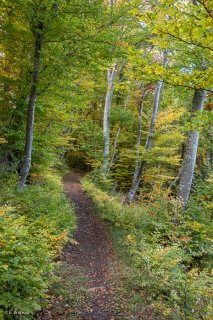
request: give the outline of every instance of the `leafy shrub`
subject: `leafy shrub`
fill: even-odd
[[[20,311],[25,313],[29,313],[40,308],[40,300],[47,289],[49,281],[49,276],[52,270],[53,266],[51,262],[51,255],[47,243],[38,232],[31,224],[27,223],[25,216],[18,217],[14,214],[5,214],[0,221],[1,237],[0,236],[1,246],[1,259],[0,272],[1,274],[0,305],[7,310],[14,311]]]
[[[12,319],[16,318],[27,319],[31,319],[34,311],[41,309],[49,286],[53,279],[54,259],[68,238],[69,233],[73,231],[75,227],[75,219],[69,204],[62,192],[62,186],[59,177],[53,174],[45,177],[37,184],[26,187],[22,192],[17,191],[17,176],[13,175],[2,175],[2,179],[4,187],[0,191],[1,198],[0,217],[0,306],[4,319]]]

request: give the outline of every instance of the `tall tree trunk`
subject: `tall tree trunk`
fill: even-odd
[[[35,107],[36,103],[38,86],[39,80],[39,74],[41,62],[41,55],[43,40],[43,26],[41,22],[36,29],[35,36],[35,42],[34,59],[33,72],[30,92],[28,104],[26,130],[25,149],[25,153],[21,169],[20,179],[18,189],[22,190],[26,182],[30,169],[31,165],[32,149],[33,139],[34,117]]]
[[[197,151],[199,139],[199,132],[195,130],[190,130],[187,135],[187,139],[185,147],[185,151],[183,160],[182,167],[180,182],[179,189],[177,197],[182,200],[182,209],[185,209],[189,199],[191,188],[194,173],[197,154]],[[196,91],[195,89],[192,105],[191,118],[195,117],[197,112],[203,110],[203,107],[206,93],[205,90],[197,89]]]
[[[134,172],[133,183],[134,184],[137,178],[139,170],[139,161],[140,149],[139,147],[141,143],[141,137],[142,123],[142,119],[144,103],[145,92],[144,91],[144,84],[142,87],[142,99],[140,105],[138,109],[138,123],[137,138],[136,155],[137,159],[136,157]]]
[[[145,147],[147,150],[151,149],[153,140],[155,124],[159,107],[160,103],[160,99],[161,91],[163,85],[163,81],[158,81],[156,86],[154,102],[151,120],[149,128],[149,130],[146,142]],[[135,195],[139,187],[142,176],[145,168],[146,162],[147,161],[142,161],[137,171],[137,175],[135,176],[134,177],[132,185],[128,195],[128,201],[126,202],[130,203],[135,200]]]
[[[146,149],[148,150],[152,148],[153,139],[155,127],[155,124],[160,103],[161,92],[163,84],[162,80],[157,81],[157,82],[154,99],[153,110],[148,133],[146,141],[145,148]],[[139,187],[142,176],[145,168],[146,163],[147,162],[142,160],[139,167],[137,176],[134,177],[132,185],[128,194],[127,203],[131,203],[135,199],[135,195]],[[163,66],[166,67],[168,63],[168,52],[164,52],[163,62]]]
[[[103,128],[104,141],[103,160],[103,173],[106,178],[107,171],[108,171],[110,147],[110,115],[112,103],[113,94],[114,90],[114,84],[117,73],[117,64],[115,64],[112,69],[109,69],[107,73],[108,86],[105,101],[104,111]]]
[[[108,85],[105,101],[104,111],[103,128],[104,142],[103,155],[103,159],[102,172],[105,179],[110,168],[109,160],[110,150],[110,115],[114,90],[114,85],[115,79],[118,73],[119,73],[117,64],[114,64],[113,68],[108,69],[107,75]],[[111,10],[116,3],[116,0],[110,0],[108,1],[109,5],[109,7]],[[122,36],[123,34],[123,25],[121,28],[122,32]]]

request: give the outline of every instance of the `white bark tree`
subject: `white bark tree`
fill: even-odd
[[[26,129],[25,148],[25,152],[23,161],[21,169],[20,178],[18,189],[22,190],[26,182],[30,169],[31,165],[32,153],[33,138],[34,120],[34,116],[37,97],[38,86],[39,80],[39,75],[41,63],[41,55],[43,44],[43,25],[40,21],[35,27],[34,34],[35,38],[34,55],[33,70],[32,79],[29,98],[28,105],[27,116]]]
[[[190,130],[187,135],[187,138],[181,171],[181,175],[178,194],[177,197],[181,199],[182,205],[182,209],[186,208],[189,199],[191,188],[195,167],[197,155],[197,151],[199,140],[199,132],[195,130]],[[193,101],[192,103],[191,118],[195,117],[197,112],[202,111],[205,99],[206,92],[202,89],[197,89],[194,93]]]
[[[153,139],[154,135],[155,125],[156,120],[160,104],[160,100],[163,83],[163,80],[162,80],[157,81],[157,82],[154,99],[152,114],[148,133],[146,141],[145,148],[146,149],[148,150],[152,148]],[[127,203],[131,203],[135,198],[136,193],[139,187],[142,176],[145,168],[146,162],[147,161],[142,160],[137,171],[137,175],[134,175],[133,181],[132,185],[128,194]],[[163,66],[166,67],[168,63],[168,52],[166,51],[163,56]]]
[[[118,73],[117,67],[116,63],[112,68],[108,70],[107,75],[108,86],[106,94],[104,109],[103,128],[104,141],[103,156],[103,173],[105,177],[108,171],[109,162],[110,148],[110,117],[112,102],[113,95],[114,91],[115,79]]]
[[[141,143],[141,139],[142,123],[143,110],[144,106],[145,90],[144,85],[142,85],[142,89],[141,91],[142,97],[140,105],[138,109],[138,123],[137,138],[136,155],[137,159],[136,157],[134,172],[133,180],[133,184],[134,184],[137,178],[139,170],[139,163],[140,149],[139,147]]]

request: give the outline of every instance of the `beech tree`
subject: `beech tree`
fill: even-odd
[[[154,97],[154,100],[152,114],[148,133],[145,145],[145,149],[149,150],[150,149],[152,148],[153,139],[155,127],[156,118],[158,113],[160,102],[161,93],[163,84],[162,80],[157,81]],[[145,169],[146,161],[143,160],[140,162],[139,169],[136,165],[135,169],[133,181],[131,188],[128,194],[128,203],[130,203],[134,200],[135,196],[136,193],[140,184],[141,178]],[[163,57],[163,66],[166,67],[168,63],[168,52],[164,52]]]
[[[177,196],[181,200],[183,209],[185,208],[188,202],[190,194],[193,177],[194,173],[197,154],[197,150],[199,141],[199,132],[195,130],[190,130],[187,135],[187,140],[185,146],[184,156],[182,165],[181,169],[181,173],[179,189]],[[200,89],[196,89],[194,95],[192,105],[191,115],[191,119],[196,116],[197,112],[199,112],[203,110],[204,103],[206,94],[205,90]]]
[[[115,81],[117,76],[120,71],[121,67],[121,63],[117,60],[107,71],[107,88],[104,107],[103,126],[104,145],[103,150],[103,165],[102,169],[104,177],[106,178],[108,172],[110,167],[110,162],[109,164],[110,156],[110,116],[112,104],[113,95],[115,86]],[[109,6],[110,16],[113,12],[113,9],[116,4],[116,0],[109,0]],[[118,27],[121,33],[121,37],[122,39],[124,25],[120,26],[122,27]],[[115,48],[112,47],[111,52],[112,50],[112,55]],[[112,28],[112,26],[109,27]]]
[[[106,176],[108,169],[109,162],[110,148],[110,113],[112,104],[113,92],[114,92],[115,80],[118,73],[118,66],[116,63],[112,68],[107,71],[107,86],[108,84],[106,95],[104,108],[103,129],[104,140],[103,161],[103,170],[104,176]]]
[[[25,153],[21,169],[20,178],[19,189],[22,190],[25,184],[28,175],[30,170],[32,158],[33,133],[34,123],[34,116],[38,90],[39,76],[41,65],[41,56],[43,47],[44,29],[45,28],[42,15],[46,8],[42,8],[44,7],[38,9],[37,13],[38,17],[34,17],[35,22],[33,22],[32,28],[32,32],[34,36],[35,40],[34,49],[34,58],[31,85],[29,96],[28,108],[27,113],[26,130]]]

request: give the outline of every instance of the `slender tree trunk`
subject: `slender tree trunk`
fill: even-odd
[[[106,176],[108,169],[109,162],[110,142],[110,115],[112,103],[113,94],[114,90],[114,84],[117,73],[117,64],[115,64],[112,69],[109,69],[107,75],[108,82],[108,86],[105,101],[104,111],[103,128],[104,141],[103,160],[103,172],[104,176]]]
[[[160,103],[160,96],[163,83],[163,81],[158,81],[157,84],[155,94],[153,109],[149,130],[146,142],[145,147],[147,150],[151,149],[153,140],[155,124],[159,107]],[[142,161],[139,166],[138,170],[136,171],[138,172],[136,176],[134,176],[133,182],[130,190],[128,196],[128,201],[126,202],[130,203],[135,200],[135,195],[138,189],[140,184],[141,178],[145,169],[146,161]]]
[[[137,138],[136,155],[137,159],[136,157],[134,172],[133,183],[134,184],[137,178],[139,170],[139,161],[140,149],[139,147],[141,143],[141,139],[142,123],[142,119],[144,103],[144,94],[145,96],[144,88],[144,84],[142,87],[142,99],[139,107],[138,114],[138,123]]]
[[[108,171],[110,170],[109,165],[110,145],[110,115],[114,90],[114,82],[117,75],[119,73],[117,64],[115,64],[112,68],[108,70],[107,74],[108,86],[105,101],[104,111],[103,128],[104,141],[103,156],[103,161],[102,170],[104,178],[106,178]],[[109,7],[111,10],[116,3],[116,0],[108,0]],[[123,36],[123,26],[121,27],[122,33]]]
[[[33,139],[34,117],[35,107],[36,103],[38,86],[39,80],[39,74],[41,62],[41,55],[43,40],[43,28],[42,24],[39,24],[38,28],[35,33],[35,41],[34,62],[32,80],[29,98],[28,105],[27,117],[26,128],[25,153],[22,165],[19,184],[18,189],[22,190],[26,182],[30,169],[31,165],[32,149]]]
[[[182,169],[180,181],[179,189],[177,197],[182,200],[182,209],[185,209],[189,199],[191,188],[194,173],[197,154],[197,151],[199,139],[199,132],[195,130],[190,130],[187,135],[187,139],[186,143],[184,156],[182,165]],[[194,94],[192,105],[191,118],[195,116],[198,111],[202,111],[206,94],[205,90],[197,89]]]
[[[155,124],[160,103],[161,92],[162,90],[163,82],[164,81],[161,80],[157,81],[157,82],[154,99],[153,109],[147,138],[145,146],[145,150],[146,148],[148,150],[152,148],[153,139],[155,127]],[[139,187],[142,176],[145,168],[146,163],[147,162],[142,160],[139,167],[137,176],[135,177],[134,177],[132,185],[128,194],[127,203],[131,203],[135,199],[135,195]],[[168,62],[168,52],[164,52],[163,65],[165,67],[167,66]]]

